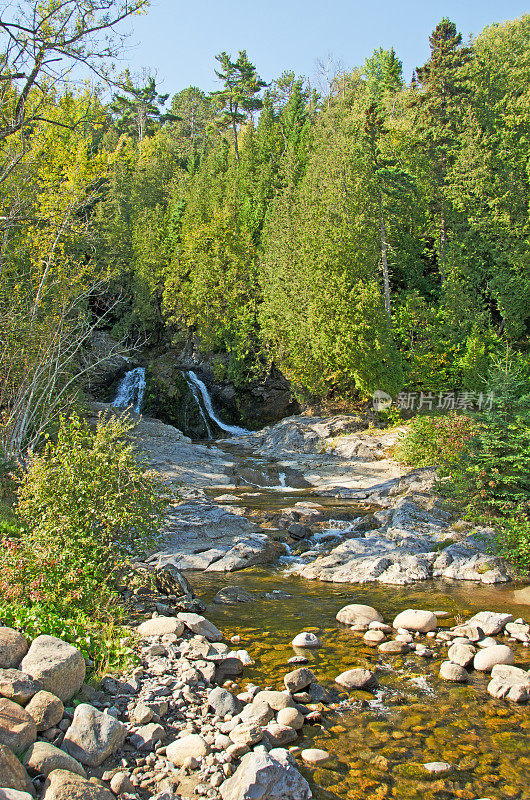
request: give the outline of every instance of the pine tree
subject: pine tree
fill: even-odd
[[[463,106],[469,94],[469,89],[464,68],[470,60],[471,48],[462,45],[462,35],[458,33],[454,23],[444,17],[430,36],[431,57],[423,67],[418,67],[416,73],[421,89],[415,97],[417,111],[416,124],[429,159],[433,185],[433,206],[438,219],[438,252],[440,276],[445,280],[445,264],[450,208],[447,196],[447,176],[456,157],[459,133],[461,129],[463,117]]]
[[[164,111],[163,108],[168,98],[169,94],[159,94],[156,89],[156,79],[152,76],[148,76],[146,82],[143,86],[135,86],[129,71],[127,69],[123,76],[122,85],[124,94],[115,94],[110,106],[111,110],[117,118],[116,123],[118,130],[128,133],[133,132],[137,137],[141,152],[143,139],[146,132],[153,132],[154,124],[172,121],[176,121],[180,118],[174,114]]]
[[[245,50],[239,52],[237,60],[233,61],[231,56],[224,51],[215,58],[221,64],[221,69],[214,72],[224,84],[224,88],[211,94],[219,109],[219,113],[216,119],[216,125],[221,130],[232,129],[236,160],[239,161],[238,135],[239,127],[253,111],[259,110],[262,106],[262,101],[258,96],[259,92],[267,85],[259,76],[254,65],[249,61]]]

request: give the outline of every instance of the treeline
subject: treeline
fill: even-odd
[[[530,302],[529,185],[530,95],[530,15],[487,28],[468,46],[449,20],[442,20],[430,37],[431,57],[405,84],[397,53],[380,49],[354,71],[328,71],[325,87],[318,94],[307,79],[288,71],[266,86],[245,51],[216,57],[220,90],[209,95],[192,86],[170,97],[160,94],[153,77],[136,80],[126,71],[107,102],[98,90],[72,88],[67,69],[81,62],[99,76],[117,49],[111,35],[103,48],[99,35],[147,4],[102,0],[48,0],[36,9],[25,1],[21,18],[0,21],[6,44],[0,67],[0,218],[0,449],[9,454],[36,440],[76,393],[94,325],[111,329],[116,339],[177,347],[194,336],[205,353],[218,354],[218,376],[241,385],[261,375],[273,361],[289,377],[300,396],[366,396],[374,391],[480,389],[491,359],[508,343],[521,361],[526,361]]]
[[[379,388],[395,394],[405,386],[427,390],[478,389],[493,355],[508,340],[524,355],[530,310],[530,253],[528,234],[530,99],[530,15],[487,28],[467,47],[451,21],[442,20],[430,37],[431,56],[406,85],[395,51],[379,49],[357,71],[334,74],[325,94],[318,95],[305,79],[289,71],[266,87],[243,51],[235,61],[225,53],[218,56],[221,90],[209,97],[193,86],[174,95],[168,114],[152,81],[117,98],[101,146],[114,157],[111,177],[94,215],[102,266],[111,267],[130,302],[119,324],[157,337],[197,335],[204,350],[229,354],[219,365],[220,376],[242,384],[274,360],[301,393],[368,394]]]

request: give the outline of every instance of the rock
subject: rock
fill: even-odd
[[[265,728],[264,732],[270,744],[275,747],[282,747],[291,743],[297,740],[297,732],[293,727],[287,726],[277,722],[272,722]]]
[[[462,637],[467,639],[473,643],[477,642],[484,638],[484,632],[482,628],[476,625],[462,625],[460,626],[456,626],[453,630],[454,635],[457,637]]]
[[[72,772],[66,771],[61,769],[57,769],[50,773],[45,782],[44,787],[44,791],[42,800],[114,800],[113,794],[106,788],[101,785],[88,780],[83,777]]]
[[[167,595],[173,595],[177,597],[184,597],[190,600],[194,599],[195,595],[189,582],[182,572],[176,568],[174,564],[170,563],[156,565],[154,573],[154,580],[156,589],[160,592]]]
[[[490,672],[493,667],[498,664],[511,665],[515,665],[515,657],[513,651],[507,645],[496,645],[479,651],[475,656],[473,662],[474,670]]]
[[[233,604],[251,602],[255,599],[251,593],[240,587],[234,586],[229,586],[221,589],[214,598],[213,602],[217,604]]]
[[[256,532],[239,540],[218,558],[208,565],[205,571],[212,572],[232,572],[254,566],[270,564],[286,551],[284,545],[262,533]]]
[[[198,614],[182,612],[178,614],[178,619],[190,630],[194,633],[203,636],[211,642],[222,642],[223,636],[217,627],[210,622],[204,617]]]
[[[28,644],[26,639],[20,632],[8,627],[0,627],[0,668],[13,668],[19,665],[28,650]]]
[[[335,678],[336,683],[348,689],[367,689],[377,686],[377,680],[374,673],[366,669],[360,668],[354,668],[344,672]]]
[[[231,714],[235,716],[243,708],[243,703],[229,691],[221,687],[217,687],[208,693],[208,704],[218,716],[223,717],[227,714]]]
[[[465,669],[461,666],[449,661],[445,661],[440,665],[439,677],[445,680],[455,682],[463,683],[468,682],[469,676]]]
[[[289,693],[287,692],[271,690],[262,690],[255,695],[253,703],[257,703],[261,702],[266,704],[275,711],[279,711],[283,708],[294,707],[294,703]]]
[[[383,622],[383,618],[377,610],[370,606],[359,604],[351,604],[340,609],[335,618],[340,622],[349,625],[364,625],[368,628],[369,624],[374,621]]]
[[[244,668],[244,664],[239,658],[231,656],[231,657],[225,659],[220,663],[216,665],[214,678],[216,682],[222,684],[227,680],[238,676],[242,674]]]
[[[44,689],[60,698],[63,702],[72,698],[79,690],[84,682],[86,670],[84,657],[78,649],[60,639],[42,634],[35,639],[21,663],[21,669],[41,683]]]
[[[268,724],[274,717],[274,711],[268,704],[259,700],[255,700],[246,706],[245,707],[239,716],[240,721],[254,725],[263,726]]]
[[[188,757],[199,759],[206,755],[210,752],[210,748],[202,736],[195,734],[189,734],[173,741],[166,749],[166,756],[168,760],[177,766],[182,766]]]
[[[378,651],[389,654],[403,654],[409,652],[410,648],[407,643],[393,640],[381,643],[378,647]]]
[[[280,710],[277,715],[277,720],[279,724],[290,727],[298,731],[302,729],[304,722],[304,716],[295,708],[286,708]]]
[[[32,800],[32,796],[27,792],[23,792],[8,788],[0,788],[0,800]]]
[[[175,617],[158,616],[144,622],[139,625],[137,630],[141,637],[156,636],[162,636],[166,634],[174,634],[179,637],[184,633],[184,625],[182,621]]]
[[[249,722],[245,722],[237,725],[230,731],[228,735],[232,742],[236,745],[248,746],[249,747],[254,745],[261,741],[263,734],[262,730],[260,726]]]
[[[491,637],[485,637],[487,638],[483,639],[476,643],[478,647],[482,649],[493,646],[497,645],[498,643],[495,638]]]
[[[135,793],[135,788],[128,774],[124,772],[117,772],[112,777],[110,781],[110,788],[115,795],[119,795],[127,793]]]
[[[505,627],[505,631],[512,637],[519,641],[524,642],[530,642],[530,625],[520,622],[509,622]]]
[[[513,622],[514,617],[510,614],[504,614],[487,611],[481,611],[473,616],[468,622],[467,625],[477,626],[481,628],[486,636],[494,636],[502,631],[507,623]]]
[[[416,631],[422,633],[426,633],[435,630],[438,624],[436,615],[432,612],[424,610],[407,609],[396,616],[393,622],[393,629],[403,628],[409,631]]]
[[[524,670],[510,665],[499,664],[494,666],[491,671],[491,680],[487,688],[488,693],[494,697],[520,703],[528,702],[530,699],[530,674]]]
[[[430,773],[435,774],[446,774],[452,771],[453,768],[452,765],[446,762],[429,762],[424,764],[424,768]]]
[[[381,643],[386,639],[386,634],[381,630],[373,629],[366,632],[363,637],[364,641],[371,646],[375,646]]]
[[[5,697],[19,704],[24,705],[42,688],[40,683],[19,670],[10,668],[11,669],[0,669],[0,696]]]
[[[139,702],[134,708],[130,714],[130,718],[134,725],[144,725],[151,722],[154,713],[152,709],[143,702]]]
[[[465,668],[469,666],[473,661],[476,651],[476,650],[472,645],[460,644],[453,644],[448,651],[448,659],[453,663]]]
[[[320,642],[318,638],[315,634],[310,632],[304,631],[297,635],[292,641],[292,647],[303,647],[312,648],[320,646]]]
[[[0,702],[0,744],[8,747],[16,753],[20,753],[24,751],[36,741],[37,729],[35,722],[25,709],[10,700],[1,697]]]
[[[284,676],[284,684],[287,690],[292,693],[299,692],[317,680],[313,672],[308,667],[301,667],[289,673]]]
[[[103,714],[92,706],[84,703],[76,707],[72,723],[65,735],[63,747],[67,752],[83,764],[89,766],[98,766],[102,763],[123,744],[127,731],[126,727],[120,722],[108,714]]]
[[[86,772],[81,764],[62,750],[48,743],[39,741],[32,745],[27,751],[24,756],[23,762],[25,767],[30,771],[37,774],[41,774],[47,777],[53,770],[58,769],[65,770],[86,777]]]
[[[275,748],[267,753],[265,748],[259,747],[253,752],[244,755],[234,775],[223,783],[220,787],[220,794],[223,800],[310,800],[312,795],[309,785],[293,764],[293,760],[289,753],[282,748]]]
[[[35,791],[29,775],[24,767],[10,749],[0,744],[0,785],[5,788],[10,788],[22,792],[26,792],[35,797]]]
[[[33,718],[37,726],[37,731],[41,732],[53,727],[59,723],[63,716],[64,712],[64,706],[62,701],[57,696],[43,690],[38,692],[34,695],[26,706],[26,710]]]
[[[165,730],[162,725],[155,723],[150,723],[138,728],[130,737],[130,743],[138,749],[153,749],[156,744],[164,739],[165,735]]]
[[[327,751],[320,749],[316,748],[302,749],[301,756],[304,761],[312,766],[316,766],[329,760],[331,756]]]

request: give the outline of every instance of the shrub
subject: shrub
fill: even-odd
[[[31,634],[46,633],[60,634],[100,660],[105,659],[104,632],[120,614],[112,587],[114,570],[130,556],[145,551],[159,527],[167,501],[167,491],[159,476],[148,472],[125,437],[134,425],[127,417],[102,416],[93,428],[75,414],[61,420],[56,440],[47,442],[42,453],[31,458],[20,483],[18,512],[24,525],[18,536],[4,537],[0,554],[0,616],[7,622],[15,620]]]
[[[448,415],[429,416],[431,415],[418,416],[413,419],[407,432],[397,447],[395,454],[396,459],[416,467],[438,466],[441,474],[446,474],[450,471],[451,467],[459,458],[466,444],[473,435],[474,421],[468,416],[451,411]]]

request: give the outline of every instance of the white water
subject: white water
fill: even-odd
[[[134,413],[141,413],[146,385],[146,370],[141,366],[127,372],[123,377],[118,385],[115,399],[112,402],[112,406],[121,409],[131,408]]]
[[[212,440],[213,435],[207,418],[203,410],[199,395],[198,388],[196,384],[190,379],[187,381],[191,390],[200,413],[202,419],[205,425],[208,437]]]
[[[205,408],[211,420],[220,428],[226,432],[236,436],[250,433],[250,431],[237,426],[226,425],[217,415],[214,410],[212,402],[206,386],[197,376],[193,371],[186,372],[186,374],[190,382],[200,391]]]

